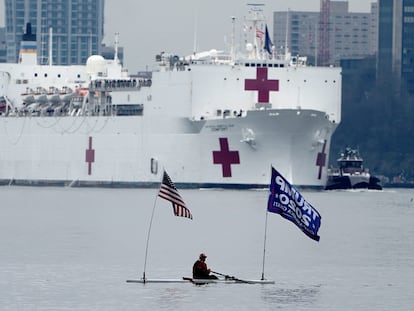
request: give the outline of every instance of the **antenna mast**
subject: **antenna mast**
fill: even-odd
[[[285,43],[285,58],[289,57],[288,56],[289,50],[289,41],[288,43],[289,37],[289,25],[290,9],[288,9],[286,16],[286,22]]]
[[[119,33],[115,33],[114,51],[114,60],[117,64],[118,62],[118,54],[119,38]]]
[[[253,59],[254,57],[256,59],[260,57],[260,48],[258,42],[257,37],[258,39],[258,32],[262,32],[262,30],[258,28],[258,24],[261,20],[263,22],[265,21],[263,15],[263,8],[265,4],[255,3],[249,3],[247,4],[250,8],[250,12],[248,13],[252,14],[252,16],[251,20],[248,20],[252,23],[253,39]],[[264,33],[260,34],[263,35]]]
[[[232,22],[232,29],[231,46],[231,58],[233,63],[234,63],[236,58],[235,43],[235,22],[236,18],[235,16],[231,16]]]
[[[53,60],[52,61],[53,55],[53,51],[52,53],[53,45],[53,30],[51,26],[49,29],[49,65],[52,66]]]

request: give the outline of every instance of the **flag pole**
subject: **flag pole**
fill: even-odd
[[[145,252],[145,258],[144,262],[143,275],[142,279],[144,284],[146,283],[146,268],[148,253],[149,243],[151,230],[154,216],[155,212],[155,209],[159,191],[158,191],[155,198],[151,216],[149,227],[147,235],[146,247]]]
[[[265,260],[266,250],[267,230],[268,216],[267,207],[266,209],[265,226],[264,239],[263,256],[262,267],[262,271],[261,280],[263,281],[265,279],[264,276]]]
[[[267,232],[268,214],[268,207],[266,204],[266,213],[265,222],[264,239],[263,255],[262,270],[261,280],[264,280],[264,272],[265,262],[266,248]],[[272,165],[270,165],[271,176],[272,176]],[[271,179],[273,177],[269,178]],[[271,185],[271,182],[270,183]]]

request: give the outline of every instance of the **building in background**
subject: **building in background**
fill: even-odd
[[[101,47],[101,55],[106,59],[114,59],[115,57],[115,47],[113,46],[108,46],[104,44]],[[123,64],[124,54],[124,48],[122,47],[118,47],[117,50],[117,57],[121,64]]]
[[[380,83],[388,83],[390,80],[394,82],[395,91],[398,93],[407,91],[414,95],[414,0],[379,0],[379,38],[377,68],[377,77]]]
[[[6,34],[5,29],[4,27],[0,27],[0,63],[5,63],[6,61],[6,50],[7,52],[6,45]]]
[[[36,35],[38,50],[38,60],[39,64],[55,64],[60,65],[85,64],[88,57],[93,54],[100,54],[104,32],[104,0],[5,0],[5,19],[7,54],[7,62],[14,63],[18,61],[20,42],[26,24],[31,23],[33,31]],[[51,45],[53,49],[49,49]]]
[[[394,0],[379,0],[379,14],[378,20],[379,38],[378,43],[377,66],[377,78],[382,79],[386,77],[390,77],[392,74],[393,46],[393,20],[394,4]]]
[[[321,12],[295,11],[282,11],[274,12],[273,37],[273,41],[277,51],[282,53],[287,48],[292,55],[298,55],[307,56],[310,63],[321,65],[339,65],[341,59],[348,58],[362,58],[376,53],[377,49],[378,24],[377,21],[377,3],[371,4],[371,12],[367,13],[355,13],[349,12],[349,6],[347,1],[333,1],[321,0]]]

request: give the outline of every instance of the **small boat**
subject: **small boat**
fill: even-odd
[[[338,168],[332,168],[328,170],[328,175],[327,184],[325,188],[326,190],[347,189],[365,189],[382,190],[379,179],[376,177],[370,174],[368,169],[364,168],[363,163],[363,159],[360,155],[358,150],[347,147],[337,160]]]
[[[57,104],[61,102],[61,99],[59,91],[60,90],[55,87],[51,86],[48,91],[47,94],[47,98],[49,103],[56,104]]]
[[[191,283],[196,285],[200,285],[212,283],[237,284],[273,284],[276,282],[265,279],[264,275],[265,251],[265,243],[264,244],[263,259],[262,274],[260,280],[252,280],[240,279],[232,276],[208,269],[208,274],[209,272],[213,273],[208,277],[204,279],[191,277],[184,277],[176,279],[172,279],[146,278],[146,267],[149,241],[155,208],[156,204],[154,203],[152,214],[151,216],[146,245],[144,265],[144,270],[142,278],[138,279],[132,279],[125,281],[128,283],[139,283],[143,284],[152,283]],[[186,206],[182,198],[174,184],[165,170],[164,169],[163,177],[157,197],[160,197],[172,203],[173,210],[175,216],[182,217],[193,220],[191,212]],[[206,258],[206,254],[200,254],[200,259]],[[196,262],[193,267],[193,276],[196,275],[195,272]],[[208,268],[204,263],[203,272]],[[265,240],[266,242],[266,233],[265,235]]]
[[[39,87],[37,87],[37,88],[33,95],[34,97],[34,102],[41,104],[44,104],[48,102],[47,92],[45,88]]]
[[[180,279],[145,279],[141,278],[141,279],[129,280],[125,281],[128,283],[138,283],[142,284],[151,283],[190,283],[198,285],[211,284],[211,283],[230,284],[275,284],[275,282],[271,280],[248,280],[240,279],[233,277],[224,278],[216,279],[196,279],[189,277],[184,277]]]
[[[34,91],[28,87],[25,92],[21,94],[21,97],[22,101],[25,105],[29,105],[35,102]]]

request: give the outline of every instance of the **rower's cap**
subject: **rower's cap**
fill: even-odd
[[[208,257],[203,253],[202,252],[199,256],[200,259],[204,258],[204,259]]]

